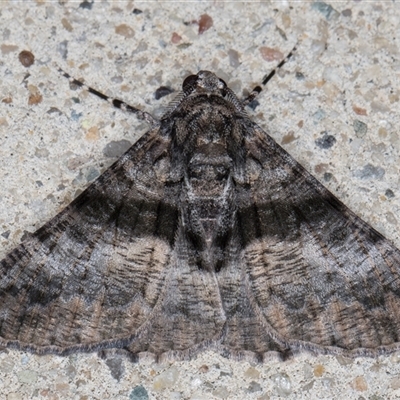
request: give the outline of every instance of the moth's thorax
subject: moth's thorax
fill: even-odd
[[[205,164],[220,164],[219,160],[215,161],[215,157],[224,157],[231,158],[233,154],[229,152],[229,147],[238,136],[237,133],[242,130],[241,124],[245,116],[236,109],[234,104],[217,95],[197,95],[188,99],[188,104],[190,108],[190,113],[183,110],[177,110],[176,115],[173,115],[173,126],[172,130],[173,140],[173,144],[180,148],[179,150],[187,156],[187,160],[193,163],[196,157],[204,158],[214,157],[213,161],[208,160]],[[223,163],[227,163],[226,159]]]
[[[186,99],[186,102],[182,105],[182,109],[178,109],[178,117],[175,121],[181,120],[191,122],[192,124],[197,123],[197,126],[208,127],[216,127],[221,124],[230,120],[234,120],[236,116],[242,114],[240,110],[236,106],[230,99],[225,99],[223,96],[216,94],[195,93]],[[195,124],[190,126],[194,128]],[[188,108],[190,109],[188,113]]]
[[[231,172],[232,165],[232,161],[228,154],[226,146],[223,142],[209,142],[197,147],[188,164],[187,172],[187,183],[190,191],[193,196],[203,199],[208,198],[218,198],[224,195]]]

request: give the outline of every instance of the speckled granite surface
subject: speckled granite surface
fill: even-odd
[[[259,105],[248,113],[299,161],[352,209],[400,247],[399,108],[399,5],[391,2],[308,2],[227,3],[221,2],[94,2],[64,1],[4,2],[0,4],[0,175],[2,185],[0,196],[0,256],[19,242],[25,231],[34,231],[64,207],[116,159],[118,155],[146,131],[145,124],[86,93],[69,87],[68,81],[57,73],[54,61],[70,73],[102,91],[158,116],[174,94],[156,101],[154,93],[162,85],[178,90],[184,77],[201,69],[211,70],[224,79],[240,97],[257,84],[298,41],[297,54],[271,82],[258,99]],[[284,397],[289,399],[340,398],[377,400],[400,397],[400,354],[371,359],[361,358],[350,360],[340,357],[303,354],[285,362],[273,361],[260,365],[229,361],[208,351],[192,361],[164,365],[148,363],[132,364],[122,358],[115,357],[104,360],[93,354],[64,357],[34,355],[5,349],[0,352],[0,398],[11,400],[24,399],[270,399]],[[26,68],[18,58],[23,49],[34,53],[35,63]]]

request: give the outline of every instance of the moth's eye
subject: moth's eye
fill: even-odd
[[[182,87],[183,91],[185,91],[189,89],[189,88],[195,84],[198,78],[198,76],[196,75],[189,75],[183,82]]]
[[[227,92],[227,86],[224,80],[223,80],[219,78],[219,86],[220,92],[223,97],[225,97]]]

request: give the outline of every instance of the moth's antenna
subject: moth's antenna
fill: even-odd
[[[138,119],[147,121],[152,126],[158,123],[149,113],[142,111],[134,107],[119,99],[113,98],[110,97],[74,78],[66,72],[55,63],[54,62],[54,66],[62,76],[66,77],[70,82],[91,93],[102,99],[107,101],[117,108],[131,113],[135,115]]]
[[[252,102],[258,95],[263,89],[266,85],[276,73],[279,69],[283,67],[286,63],[293,55],[297,49],[297,43],[293,48],[281,62],[268,74],[264,77],[261,83],[261,87],[260,84],[253,88],[252,92],[241,102],[245,106]]]

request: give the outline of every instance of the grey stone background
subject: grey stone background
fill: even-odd
[[[122,99],[159,117],[175,94],[156,100],[153,93],[162,85],[179,90],[184,77],[201,69],[211,70],[223,78],[241,98],[298,43],[298,50],[258,98],[259,106],[249,112],[253,119],[348,206],[400,247],[399,108],[399,4],[392,2],[333,1],[329,2],[270,1],[261,3],[219,2],[49,1],[38,0],[29,2],[0,2],[0,257],[21,241],[25,231],[32,232],[60,211],[115,160],[122,151],[146,131],[145,124],[80,90],[74,90],[53,66],[54,61],[75,77],[108,94]],[[132,364],[123,358],[100,359],[96,354],[73,355],[68,357],[40,356],[4,349],[0,353],[0,398],[9,400],[26,399],[259,399],[379,399],[400,398],[400,354],[395,354],[374,359],[360,358],[349,360],[342,357],[303,354],[285,362],[273,360],[260,366],[227,360],[211,352],[203,353],[193,361],[168,364],[141,363]],[[25,67],[17,57],[23,49],[32,52],[36,58],[33,65]],[[213,19],[209,30],[204,24],[204,13]]]

